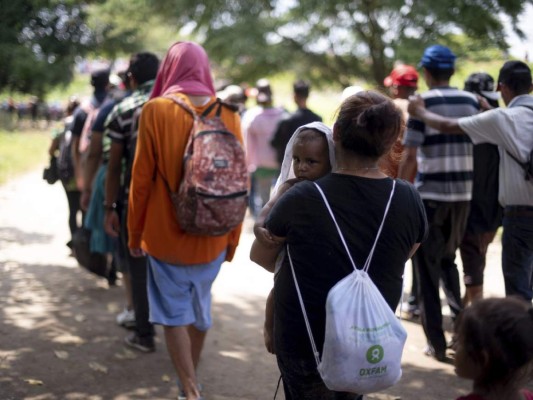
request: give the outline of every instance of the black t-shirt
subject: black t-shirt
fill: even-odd
[[[317,121],[322,121],[321,117],[308,109],[299,109],[286,118],[282,119],[278,125],[271,143],[272,146],[275,150],[277,155],[277,159],[281,166],[283,160],[286,146],[296,129],[306,124]]]
[[[472,197],[466,231],[473,234],[478,234],[486,232],[494,231],[502,224],[503,210],[498,201],[499,169],[499,154],[497,145],[485,143],[474,145],[473,155],[474,163],[474,172]]]
[[[337,282],[353,271],[352,267],[334,224],[321,196],[312,182],[300,182],[295,185],[280,198],[267,217],[266,226],[273,234],[286,238],[315,341],[320,352],[323,348],[325,324],[325,303],[328,292]],[[374,282],[391,308],[395,309],[401,296],[404,265],[414,244],[424,240],[427,230],[427,222],[423,203],[416,189],[405,181],[397,180],[394,196],[368,272]],[[392,188],[392,178],[372,179],[332,173],[317,181],[324,192],[347,243],[357,267],[362,268],[373,244]],[[313,357],[289,263],[286,256],[275,281],[275,338],[276,348],[283,352],[304,358]]]

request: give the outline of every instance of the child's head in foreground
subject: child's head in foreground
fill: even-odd
[[[456,373],[460,377],[473,380],[475,385],[486,388],[494,386],[512,386],[519,389],[530,380],[533,369],[533,311],[531,305],[520,299],[511,297],[505,298],[490,298],[477,301],[463,311],[456,328],[458,339],[455,358]]]
[[[328,142],[324,133],[314,128],[305,128],[296,132],[292,149],[292,162],[293,172],[296,178],[303,180],[315,180],[324,176],[331,171],[331,164],[330,160]]]

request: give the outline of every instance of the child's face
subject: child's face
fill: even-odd
[[[303,180],[315,180],[329,173],[331,169],[327,144],[326,139],[318,138],[309,140],[311,139],[302,140],[296,139],[293,146],[293,170],[296,178]]]

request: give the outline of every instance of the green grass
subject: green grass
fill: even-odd
[[[23,173],[36,168],[41,165],[45,164],[48,158],[48,148],[51,140],[49,134],[42,131],[35,130],[21,131],[10,131],[0,130],[0,185],[13,178]]]

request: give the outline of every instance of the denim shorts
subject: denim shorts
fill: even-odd
[[[225,250],[213,261],[205,264],[185,265],[168,264],[148,255],[148,272],[147,279],[150,314],[150,322],[167,326],[183,326],[192,325],[200,331],[205,331],[209,329],[212,323],[211,318],[211,287],[220,270],[222,264],[225,258]]]

